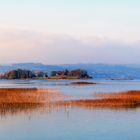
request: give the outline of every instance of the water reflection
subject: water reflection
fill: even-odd
[[[0,104],[0,116],[3,117],[11,116],[15,116],[20,114],[31,115],[35,113],[40,113],[38,114],[45,113],[50,114],[54,112],[59,112],[64,111],[67,116],[68,117],[69,117],[71,110],[80,109],[91,111],[100,110],[104,110],[121,111],[132,111],[137,110],[140,106],[134,106],[136,107],[128,106],[118,106],[114,107],[108,106],[99,106],[85,105],[69,104],[63,104],[59,103],[61,104]]]
[[[15,104],[11,103],[13,104],[8,103],[6,104],[0,104],[0,116],[3,117],[16,115],[20,113],[29,114],[30,114],[34,112],[38,112],[44,110],[44,105],[42,104],[22,104],[24,103],[20,104]]]

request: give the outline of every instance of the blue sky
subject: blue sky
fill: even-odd
[[[140,29],[140,0],[0,0],[0,58],[2,63],[6,63],[32,61],[36,61],[46,63],[73,63],[73,59],[75,60],[75,63],[100,63],[138,63],[139,56],[136,55],[132,60],[128,59],[129,54],[127,50],[139,51]],[[75,54],[71,49],[74,46],[80,48],[81,52]],[[27,48],[34,51],[39,49],[39,51],[35,52],[32,57],[29,52],[25,53]],[[63,51],[59,54],[58,50],[62,48],[71,52],[64,53]],[[49,52],[55,56],[51,58],[49,53],[47,57],[44,53],[44,49],[46,53]],[[117,47],[118,58],[113,58],[116,54],[115,50]],[[67,56],[71,56],[74,55],[72,60],[71,58],[64,59]],[[83,55],[85,57],[83,59],[79,56]],[[24,52],[21,57],[20,51]],[[14,50],[14,52],[8,51],[6,50]],[[111,57],[109,54],[111,48]],[[124,52],[121,57],[119,55]],[[99,56],[101,51],[102,56]],[[85,51],[89,52],[91,53],[85,53]],[[69,41],[71,45],[68,45]],[[57,48],[55,44],[58,44]],[[121,58],[125,57],[125,59]]]

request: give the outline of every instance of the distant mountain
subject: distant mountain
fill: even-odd
[[[56,71],[61,70],[63,70],[61,66],[53,65],[46,65],[39,63],[15,63],[17,64],[5,65],[0,65],[0,73],[4,73],[10,70],[17,69],[23,69],[35,71],[45,71],[46,73],[46,70],[49,74],[52,70],[58,70]]]
[[[140,65],[120,65],[98,64],[75,64],[71,65],[64,65],[62,66],[68,69],[75,69],[79,68],[82,69],[86,69],[89,73],[91,75],[95,78],[121,78],[136,79],[140,79]]]
[[[100,64],[73,64],[55,65],[47,65],[39,63],[16,63],[18,64],[6,65],[0,65],[0,73],[3,73],[8,71],[11,70],[20,68],[21,69],[26,69],[36,71],[42,71],[50,73],[52,71],[61,71],[66,69],[71,70],[80,69],[87,70],[89,74],[93,76],[95,78],[105,78],[103,79],[112,78],[127,78],[140,79],[140,65],[136,65],[132,64],[128,65],[118,65]]]

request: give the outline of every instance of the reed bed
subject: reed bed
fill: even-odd
[[[73,107],[75,106],[80,107],[93,108],[97,107],[102,108],[135,108],[139,106],[140,106],[140,104],[138,102],[131,100],[115,99],[88,99],[86,100],[82,99],[84,100],[79,100],[63,101],[55,103],[56,106],[69,106]]]
[[[52,102],[57,101],[64,100],[65,97],[64,96],[60,94],[58,90],[47,89],[29,88],[0,88],[0,115],[8,113],[13,114],[18,112],[22,112],[26,113],[29,112],[36,111],[47,106],[47,105],[49,106]]]
[[[94,107],[105,108],[115,108],[119,109],[126,108],[133,108],[140,107],[140,91],[128,91],[126,92],[112,93],[106,94],[108,93],[102,94],[95,94],[94,96],[98,97],[98,99],[87,99],[73,100],[57,102],[56,105],[59,106],[57,105],[64,106],[72,106],[85,107],[92,108],[90,107],[96,108]]]
[[[110,94],[106,93],[97,94],[93,95],[100,98],[106,98],[110,99],[115,98],[116,99],[131,100],[140,102],[140,91],[138,90],[131,90],[129,91],[123,92],[109,93]]]
[[[80,82],[72,82],[69,84],[76,85],[91,85],[96,84],[98,83],[92,82],[78,81]]]
[[[45,100],[43,92],[42,93],[37,90],[39,89],[33,88],[27,89],[23,88],[25,89],[19,88],[8,88],[10,89],[4,88],[6,89],[0,89],[0,104],[7,104],[5,103],[13,104],[11,103],[16,104],[20,104],[20,103],[24,104],[28,104],[43,103]]]
[[[113,93],[108,93],[110,94],[105,93],[95,94],[94,96],[98,97],[98,99],[83,99],[75,100],[74,98],[70,97],[66,97],[61,94],[59,90],[48,89],[28,88],[1,88],[0,91],[0,115],[3,114],[9,113],[13,114],[19,112],[25,112],[25,113],[39,110],[42,108],[46,108],[51,110],[55,108],[68,107],[75,107],[94,108],[107,108],[124,109],[135,108],[140,107],[140,91],[132,91]]]
[[[3,88],[1,89],[0,90],[0,104],[5,103],[9,103],[13,104],[17,103],[28,104],[41,104],[49,102],[56,100],[59,100],[63,98],[64,97],[60,94],[59,94],[58,90],[46,89],[30,88]]]

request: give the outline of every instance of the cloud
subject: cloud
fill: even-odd
[[[115,40],[104,38],[93,37],[84,39],[79,39],[66,35],[56,35],[48,33],[42,33],[33,31],[17,30],[1,30],[0,33],[0,57],[1,63],[27,62],[40,62],[52,64],[69,63],[139,63],[140,57],[139,53],[140,51],[140,41],[131,43],[120,40]]]

